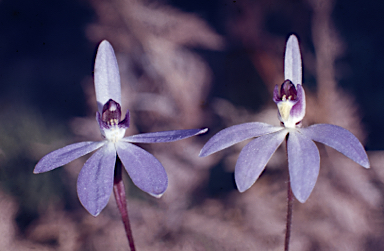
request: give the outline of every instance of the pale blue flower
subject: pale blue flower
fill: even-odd
[[[229,127],[217,133],[205,144],[200,153],[201,157],[207,156],[247,139],[255,138],[242,149],[235,167],[235,179],[238,190],[242,193],[252,186],[260,175],[273,154],[287,137],[288,165],[291,185],[293,193],[298,200],[303,203],[307,200],[314,187],[319,174],[320,160],[319,152],[314,141],[322,143],[335,149],[362,166],[366,168],[370,167],[367,155],[363,147],[357,138],[347,130],[338,126],[327,124],[317,124],[305,128],[301,128],[301,122],[305,114],[305,93],[302,87],[302,70],[300,50],[296,36],[291,35],[287,42],[285,55],[284,74],[285,80],[280,89],[276,86],[274,90],[273,99],[278,108],[278,117],[283,127],[278,127],[258,122],[246,123]]]
[[[77,184],[77,193],[82,204],[92,215],[97,216],[107,204],[113,188],[114,170],[117,156],[119,157],[134,184],[142,190],[156,197],[160,197],[166,190],[168,183],[167,175],[163,166],[153,155],[131,143],[155,143],[176,141],[200,134],[205,133],[207,129],[199,129],[181,130],[147,133],[124,137],[126,130],[129,126],[129,112],[126,113],[125,118],[121,121],[121,92],[119,71],[116,58],[112,47],[108,41],[104,40],[99,46],[95,62],[94,79],[98,110],[96,117],[104,140],[97,142],[88,141],[72,144],[52,152],[43,157],[36,165],[33,173],[40,173],[49,171],[66,164],[78,158],[98,149],[85,163],[79,174]]]

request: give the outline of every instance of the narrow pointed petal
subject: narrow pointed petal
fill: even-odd
[[[213,136],[204,146],[201,151],[199,155],[200,157],[204,157],[224,149],[242,141],[255,137],[259,137],[259,136],[275,132],[284,129],[281,127],[276,127],[265,123],[255,122],[251,122],[232,126],[222,130]]]
[[[116,159],[116,151],[113,143],[108,143],[90,157],[84,165],[79,174],[77,182],[77,188],[78,196],[82,205],[84,206],[91,215],[96,216],[104,209],[108,202],[113,189],[113,185],[114,171]]]
[[[93,151],[101,147],[106,142],[102,141],[103,142],[82,142],[69,145],[65,147],[61,148],[46,155],[37,163],[33,172],[36,174],[46,172],[52,170],[56,168],[64,165],[72,161]]]
[[[235,180],[237,187],[240,192],[243,192],[250,188],[256,181],[264,169],[269,160],[276,150],[281,144],[285,138],[285,137],[288,132],[287,130],[282,130],[277,132],[261,136],[253,140],[244,147],[241,152],[237,161],[235,169]]]
[[[166,189],[168,184],[168,180],[167,175],[164,168],[158,160],[154,156],[143,149],[137,146],[130,143],[120,141],[116,145],[117,152],[119,157],[128,173],[134,184],[142,190],[156,197],[160,197],[164,193]]]
[[[285,79],[289,79],[296,87],[299,83],[301,86],[302,82],[302,66],[300,50],[298,40],[296,36],[295,35],[291,35],[288,39],[287,43],[286,44],[285,56],[284,71],[284,75]]]
[[[123,138],[122,140],[127,142],[134,143],[152,143],[171,142],[176,141],[187,138],[207,132],[209,130],[206,128],[204,129],[196,129],[180,130],[168,131],[149,133],[144,133],[131,136]]]
[[[114,51],[111,45],[108,41],[104,40],[99,45],[96,57],[94,71],[94,77],[96,96],[97,103],[98,107],[98,111],[102,114],[102,109],[104,104],[110,99],[111,99],[120,104],[121,104],[121,91],[120,78],[118,66]]]
[[[311,193],[314,187],[319,173],[320,163],[320,159],[319,152],[315,143],[309,138],[301,134],[300,132],[292,130],[289,133],[287,148],[288,154],[288,164],[292,191],[296,198],[302,203],[306,201]]]
[[[317,124],[306,128],[299,129],[301,133],[315,141],[319,142],[331,147],[340,152],[357,163],[366,168],[369,168],[370,166],[367,154],[359,140],[350,132],[343,128],[338,126],[327,124]]]

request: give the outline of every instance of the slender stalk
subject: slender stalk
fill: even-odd
[[[288,251],[289,249],[289,245],[291,232],[293,208],[293,195],[292,190],[290,184],[289,175],[288,173],[288,178],[287,185],[288,183],[287,194],[287,211],[286,226],[285,243],[284,247],[284,251]]]
[[[127,209],[125,190],[124,184],[122,178],[122,165],[121,161],[117,158],[115,167],[114,178],[114,182],[113,189],[116,202],[120,212],[126,233],[130,248],[131,251],[136,251],[135,247],[132,233],[128,214],[128,207]]]
[[[290,177],[289,172],[288,170],[287,189],[287,207],[286,226],[286,230],[284,247],[284,251],[289,251],[289,247],[291,231],[292,222],[293,208],[293,195],[290,182]],[[286,138],[286,142],[287,160],[288,158],[288,150],[287,146],[288,138],[289,135],[288,134]]]

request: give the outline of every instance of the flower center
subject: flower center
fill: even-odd
[[[296,122],[297,122],[292,116],[291,112],[293,107],[297,104],[298,100],[298,94],[296,89],[293,83],[289,80],[285,80],[280,89],[280,94],[277,85],[274,92],[274,101],[277,105],[279,113],[279,117],[280,121],[284,124],[285,127],[292,128],[296,127]]]
[[[125,132],[129,125],[128,112],[126,117],[121,122],[121,109],[120,104],[111,99],[103,106],[102,116],[101,114],[101,119],[98,119],[101,132],[104,137],[111,142],[115,143],[124,137]]]
[[[293,106],[296,102],[291,101],[292,97],[290,96],[289,95],[288,100],[284,94],[281,102],[277,103],[277,106],[281,117],[283,121],[281,122],[288,121],[290,114],[291,110]]]

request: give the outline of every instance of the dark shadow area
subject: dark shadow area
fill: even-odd
[[[54,1],[40,0],[36,1],[10,0],[0,2],[0,32],[2,36],[0,43],[0,76],[1,80],[0,93],[1,105],[11,109],[13,104],[25,104],[29,106],[33,106],[42,111],[47,120],[51,119],[65,121],[74,116],[82,116],[86,114],[85,99],[81,84],[84,77],[92,75],[95,45],[91,44],[85,37],[85,27],[93,20],[93,14],[86,2],[73,0],[67,1]]]

